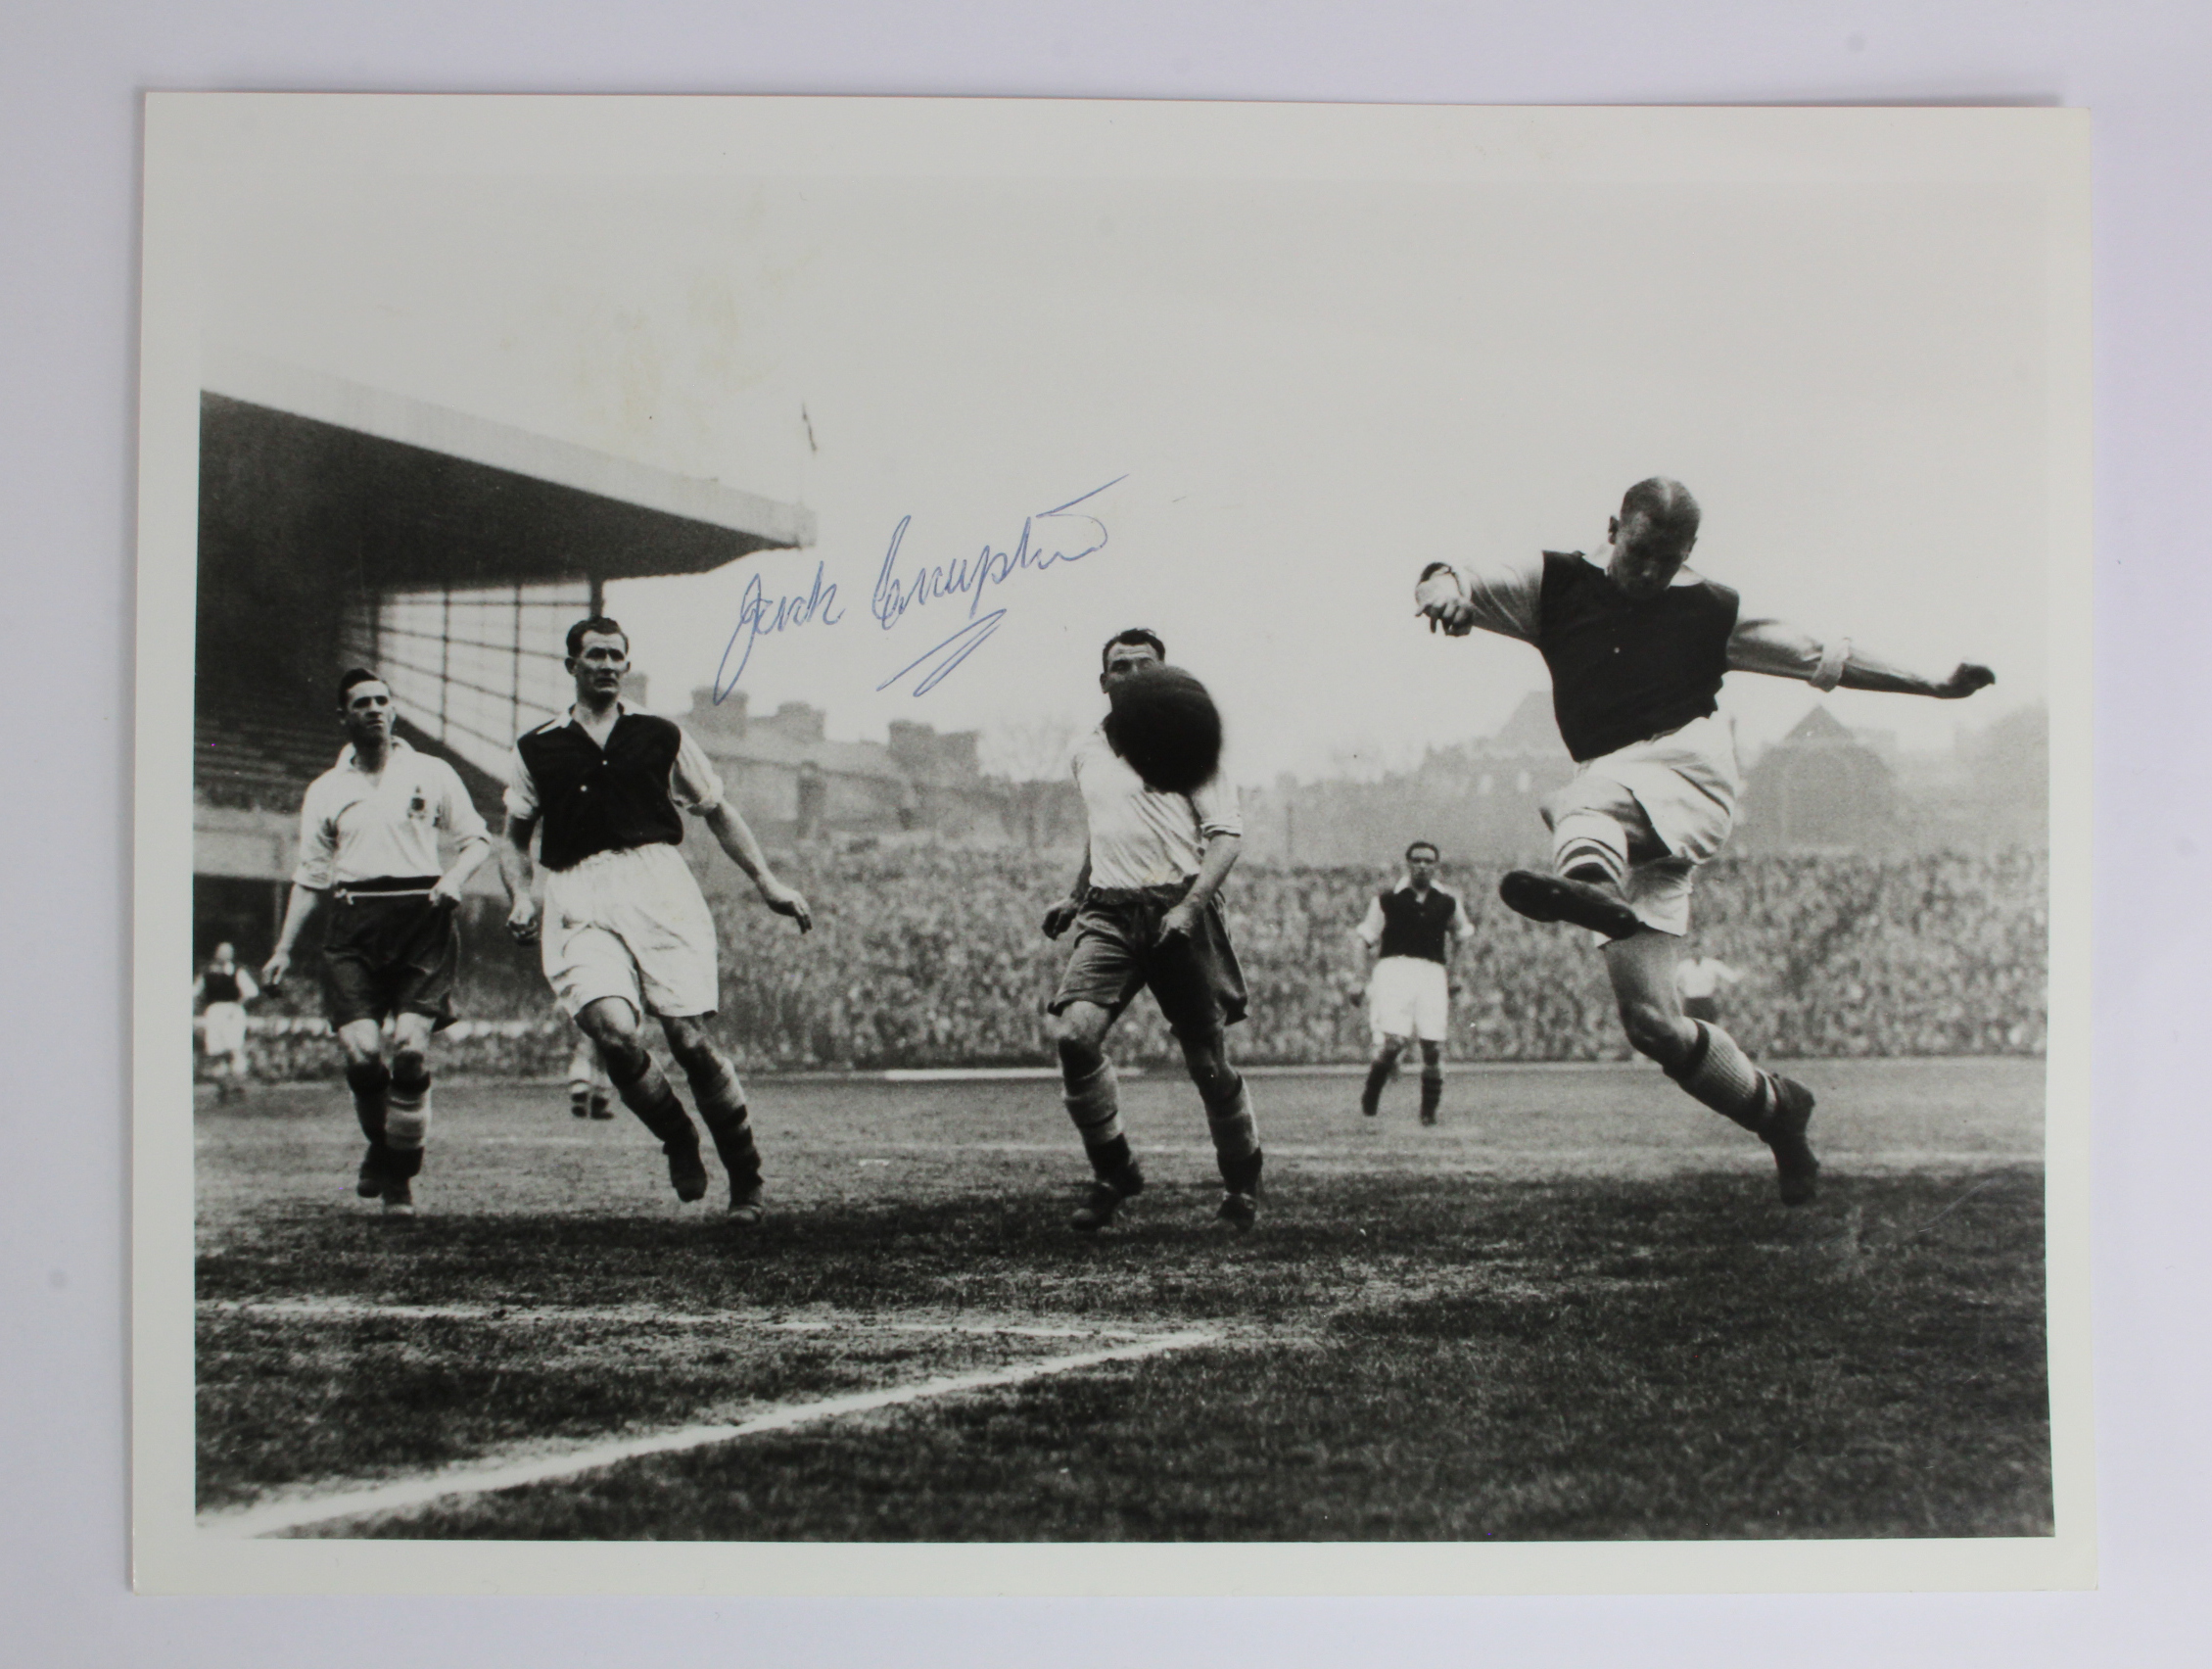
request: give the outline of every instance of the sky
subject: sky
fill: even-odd
[[[1928,748],[2045,695],[2046,436],[2042,226],[2036,200],[1992,184],[1516,183],[1310,180],[778,178],[695,170],[681,177],[369,172],[329,177],[240,176],[208,222],[203,339],[812,508],[819,543],[694,577],[620,582],[608,590],[658,710],[681,713],[697,686],[743,690],[757,713],[793,700],[824,707],[831,736],[877,739],[895,718],[984,732],[985,759],[1018,763],[1021,739],[1093,722],[1099,644],[1117,627],[1149,625],[1218,695],[1239,781],[1377,771],[1493,730],[1544,675],[1533,649],[1499,639],[1432,637],[1409,600],[1424,561],[1509,561],[1547,548],[1597,551],[1623,489],[1652,473],[1685,480],[1707,512],[1695,567],[1742,592],[1745,605],[1937,675],[1965,657],[1995,666],[2000,683],[1966,707],[1844,691],[1827,698],[1839,719]],[[1816,698],[1805,687],[1735,675],[1722,698],[1751,748],[1781,735]],[[914,597],[929,570],[1024,549],[1041,558],[968,594]],[[778,598],[813,596],[803,620],[770,632]],[[888,552],[897,596],[877,605]]]

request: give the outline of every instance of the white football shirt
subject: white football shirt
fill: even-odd
[[[1175,884],[1199,873],[1207,836],[1243,834],[1237,791],[1223,773],[1191,795],[1163,793],[1152,788],[1113,750],[1101,726],[1085,737],[1071,753],[1071,772],[1086,808],[1090,846],[1091,884],[1104,888],[1130,889]]]

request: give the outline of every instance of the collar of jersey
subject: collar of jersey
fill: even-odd
[[[354,745],[350,742],[343,746],[337,762],[340,767],[360,770]],[[388,756],[403,751],[413,751],[408,743],[395,734],[388,739]]]

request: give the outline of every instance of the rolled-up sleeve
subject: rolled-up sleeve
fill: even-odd
[[[1379,897],[1371,897],[1365,915],[1354,930],[1361,939],[1371,948],[1378,946],[1386,930],[1386,920]]]
[[[311,787],[302,806],[299,859],[293,877],[294,883],[315,890],[327,890],[332,886],[336,845],[336,830],[324,796]]]
[[[1243,835],[1239,792],[1223,773],[1189,796],[1197,819],[1201,839],[1217,835]]]
[[[1840,638],[1826,642],[1785,622],[1768,618],[1740,619],[1728,643],[1727,665],[1729,671],[1744,671],[1806,682],[1824,691],[1837,687],[1850,651],[1849,640]]]
[[[1474,568],[1459,564],[1448,564],[1460,581],[1465,598],[1474,610],[1474,628],[1534,644],[1539,628],[1543,569],[1540,557],[1534,561]]]
[[[440,820],[448,834],[455,842],[463,845],[489,839],[489,830],[486,821],[477,809],[457,772],[447,765],[444,769],[445,780]]]
[[[688,734],[679,726],[680,746],[671,771],[670,793],[675,803],[694,815],[707,815],[724,801],[726,788],[711,759]]]
[[[508,785],[502,799],[510,825],[517,827],[534,822],[540,810],[540,800],[534,779],[524,759],[519,745],[511,752],[508,764]]]

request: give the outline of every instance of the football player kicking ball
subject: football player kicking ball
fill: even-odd
[[[1736,593],[1687,569],[1701,509],[1680,482],[1655,477],[1627,490],[1599,559],[1547,550],[1537,562],[1465,573],[1432,562],[1416,590],[1417,609],[1453,637],[1479,628],[1530,643],[1543,655],[1552,679],[1555,715],[1577,774],[1541,808],[1552,836],[1553,873],[1509,872],[1498,890],[1509,907],[1537,922],[1567,922],[1602,935],[1610,980],[1627,1038],[1693,1097],[1763,1138],[1774,1155],[1782,1201],[1795,1206],[1814,1199],[1818,1166],[1806,1137],[1814,1097],[1791,1078],[1759,1069],[1721,1026],[1683,1014],[1675,971],[1697,867],[1717,853],[1730,831],[1740,783],[1731,731],[1716,709],[1723,675],[1740,670],[1806,681],[1823,691],[1839,687],[1959,699],[1995,682],[1989,668],[1963,662],[1940,682],[1891,667],[1839,639],[1825,643],[1773,619],[1743,617]]]
[[[1235,788],[1218,781],[1220,723],[1199,681],[1164,664],[1164,644],[1152,632],[1131,628],[1104,645],[1102,684],[1113,710],[1075,749],[1070,766],[1086,811],[1089,845],[1070,896],[1048,910],[1042,929],[1054,940],[1074,928],[1073,950],[1049,1008],[1068,1114],[1080,1134],[1095,1176],[1071,1225],[1088,1233],[1104,1228],[1145,1181],[1119,1122],[1115,1070],[1103,1051],[1106,1035],[1139,990],[1149,986],[1176,1037],[1206,1113],[1224,1191],[1216,1216],[1234,1228],[1248,1229],[1256,1218],[1263,1159],[1247,1082],[1226,1062],[1224,1028],[1247,1013],[1247,992],[1216,896],[1241,848],[1242,828]]]

